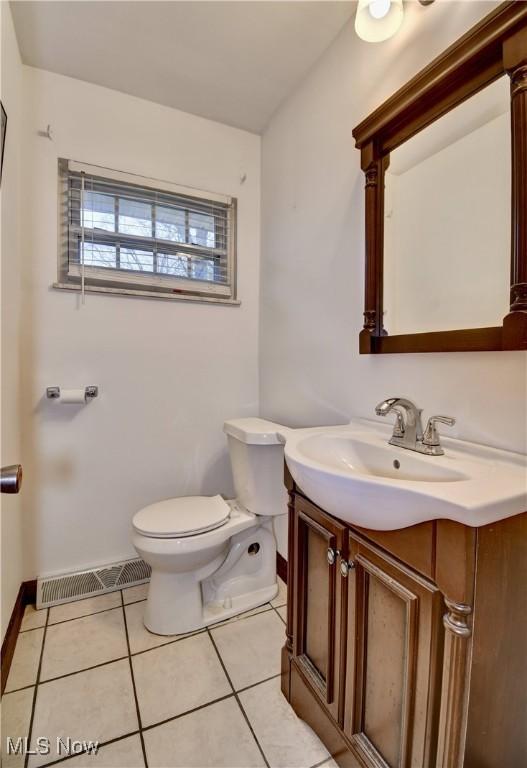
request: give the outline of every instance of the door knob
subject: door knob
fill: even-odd
[[[22,484],[22,466],[19,464],[0,468],[0,485],[1,493],[15,494],[19,492]]]

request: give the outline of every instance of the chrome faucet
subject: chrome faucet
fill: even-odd
[[[452,426],[456,423],[454,418],[443,416],[434,416],[429,419],[425,430],[423,431],[421,418],[422,410],[409,400],[404,398],[391,397],[378,404],[375,409],[376,415],[386,417],[390,412],[395,414],[396,420],[391,438],[388,442],[392,445],[404,448],[428,455],[443,455],[444,451],[441,446],[436,424],[440,422]]]

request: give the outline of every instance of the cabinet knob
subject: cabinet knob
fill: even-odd
[[[343,559],[341,559],[340,564],[340,570],[341,574],[344,578],[348,576],[349,571],[355,568],[355,563],[353,561],[349,561],[349,562]]]
[[[333,565],[335,563],[336,557],[336,552],[332,548],[328,548],[327,551],[327,561],[329,565]]]

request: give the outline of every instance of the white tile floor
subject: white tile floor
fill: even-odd
[[[51,739],[52,753],[30,756],[26,764],[23,755],[2,755],[4,768],[34,768],[58,762],[72,768],[201,768],[207,766],[214,768],[289,768],[336,767],[324,746],[306,724],[299,720],[280,692],[280,656],[284,638],[286,587],[281,581],[278,598],[255,610],[211,628],[184,636],[163,637],[150,634],[141,622],[148,585],[141,586],[40,611],[27,607],[2,703],[2,752],[6,746],[6,737],[28,736],[33,749],[39,736]],[[96,755],[82,754],[68,758],[55,752],[57,737],[96,741],[101,745]]]

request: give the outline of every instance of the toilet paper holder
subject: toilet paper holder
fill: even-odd
[[[84,387],[85,396],[86,402],[98,396],[98,386],[92,385]],[[59,386],[53,386],[51,387],[47,387],[46,392],[47,398],[52,399],[56,399],[60,398],[61,391]]]

